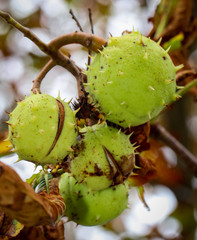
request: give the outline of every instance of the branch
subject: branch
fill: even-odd
[[[0,11],[0,16],[8,23],[13,26],[17,29],[24,34],[24,36],[28,38],[36,44],[41,50],[41,51],[45,52],[47,51],[47,47],[45,43],[40,40],[30,29],[25,27],[18,22],[14,19],[7,13],[2,11]]]
[[[89,16],[89,20],[91,28],[91,33],[94,34],[93,22],[92,19],[92,13],[91,8],[88,8]],[[89,66],[90,66],[91,62],[91,57],[92,53],[91,50],[88,50],[88,62],[87,71]]]
[[[43,79],[46,75],[56,64],[53,60],[50,60],[44,67],[39,74],[35,80],[33,80],[33,86],[31,91],[35,94],[38,92],[41,93],[40,90],[40,86]]]
[[[86,75],[83,75],[81,80],[79,83],[79,81],[77,82],[78,86],[77,84],[78,90],[78,94],[79,98],[85,96],[86,94],[86,90],[85,92],[84,85],[82,84],[87,83],[87,80]],[[74,14],[72,10],[70,10],[69,13],[71,14],[72,18],[76,23],[80,31],[83,32],[83,29],[78,20]],[[91,59],[90,61],[91,50],[89,49],[88,49],[88,67],[90,64]]]
[[[56,64],[61,66],[68,70],[70,72],[75,76],[77,80],[81,80],[83,74],[81,73],[81,69],[68,57],[62,54],[57,48],[52,46],[51,44],[49,45],[48,45],[44,43],[29,29],[25,27],[11,17],[9,14],[2,11],[0,11],[0,15],[3,19],[23,33],[25,37],[26,37],[36,44],[38,48],[53,59]]]
[[[107,42],[106,40],[102,38],[95,35],[82,32],[75,31],[75,32],[63,35],[56,38],[51,41],[48,45],[48,47],[52,47],[56,49],[58,49],[65,45],[72,44],[80,44],[85,47],[95,52],[99,52],[99,50],[102,50],[105,45],[106,47]]]
[[[94,31],[92,17],[92,13],[91,8],[88,8],[89,15],[89,19],[91,28],[91,33],[94,34]]]
[[[70,10],[69,13],[71,14],[72,18],[76,23],[78,27],[81,32],[84,32],[83,29],[78,20],[74,14],[72,10]],[[91,27],[91,33],[94,34],[93,26],[92,15],[91,10],[92,9],[88,8],[89,14],[89,19]],[[91,54],[92,56],[91,51],[92,50],[88,49],[88,56],[87,71],[91,63]]]
[[[176,82],[179,83],[185,80],[185,78],[191,77],[192,75],[193,79],[194,79],[197,74],[197,71],[193,69],[185,69],[187,70],[178,71],[176,74]]]
[[[153,124],[151,127],[151,134],[154,135],[155,138],[159,139],[171,148],[172,148],[188,167],[188,168],[197,178],[197,158],[189,151],[173,136],[167,131],[164,127],[157,123],[158,124]]]
[[[72,18],[76,23],[80,31],[83,32],[83,30],[78,20],[75,16],[71,8],[69,12],[71,14]]]
[[[186,85],[181,89],[178,91],[177,92],[178,95],[182,96],[186,94],[190,89],[196,86],[197,86],[197,78],[195,79]]]
[[[46,74],[52,67],[52,60],[58,65],[62,66],[74,75],[78,82],[78,88],[80,85],[80,89],[78,89],[79,95],[84,95],[83,82],[86,77],[82,72],[80,68],[68,57],[62,54],[59,49],[63,46],[69,44],[73,43],[77,43],[82,45],[93,51],[97,52],[104,47],[108,43],[105,39],[98,37],[94,35],[80,32],[76,32],[58,37],[53,40],[48,44],[46,44],[39,39],[31,30],[25,27],[15,20],[6,12],[0,11],[0,15],[3,19],[16,28],[21,32],[28,38],[36,44],[38,48],[53,59],[44,67],[44,68],[39,75],[36,81],[34,81],[33,90],[34,91],[36,90],[40,92],[40,85],[43,78]]]

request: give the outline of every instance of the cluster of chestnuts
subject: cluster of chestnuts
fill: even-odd
[[[135,166],[135,147],[130,143],[129,136],[119,129],[108,124],[110,122],[125,129],[132,126],[137,126],[152,120],[169,104],[177,98],[175,74],[179,67],[175,67],[168,54],[159,44],[143,36],[137,32],[132,32],[119,37],[110,37],[106,46],[94,57],[87,71],[87,82],[85,88],[88,94],[88,100],[102,116],[102,120],[91,126],[78,127],[76,116],[76,111],[72,110],[67,102],[62,101],[59,97],[56,99],[46,94],[32,94],[21,101],[10,115],[9,126],[9,138],[19,158],[41,165],[51,164],[55,165],[69,158],[69,171],[61,175],[59,183],[60,194],[64,197],[66,205],[65,215],[76,223],[89,226],[103,224],[118,216],[128,205],[128,191],[129,187],[127,179],[132,173]]]

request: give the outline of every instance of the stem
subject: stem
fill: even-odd
[[[172,148],[188,167],[188,168],[197,178],[197,158],[189,151],[173,136],[167,131],[164,127],[157,123],[158,124],[155,124],[151,125],[151,134],[153,134],[155,138],[157,138],[159,139],[171,148]]]
[[[89,16],[89,20],[91,28],[91,33],[94,34],[94,31],[92,17],[92,13],[91,8],[88,8]],[[88,62],[87,71],[91,63],[91,57],[92,53],[90,49],[88,49]]]
[[[195,79],[186,85],[183,87],[185,88],[183,88],[178,91],[177,92],[178,95],[182,96],[186,94],[189,90],[195,86],[197,86],[197,78]]]
[[[51,41],[48,45],[48,47],[52,47],[53,48],[58,49],[65,45],[77,43],[78,44],[80,44],[85,47],[95,52],[99,52],[97,51],[102,50],[103,47],[106,46],[107,42],[106,40],[102,38],[95,35],[82,32],[79,32],[75,31],[75,32],[63,35],[56,38]]]
[[[7,13],[2,11],[0,11],[0,16],[8,23],[13,26],[17,29],[24,34],[24,36],[31,40],[32,41],[39,47],[41,51],[46,52],[47,50],[47,45],[38,38],[30,29],[25,27],[18,22],[14,19]]]
[[[73,74],[78,80],[82,79],[82,76],[81,69],[68,57],[62,54],[57,48],[50,44],[48,45],[44,43],[29,29],[25,27],[11,17],[8,13],[1,11],[0,10],[0,15],[3,19],[16,28],[21,32],[29,39],[37,45],[40,49],[42,51],[53,59],[56,64],[61,66],[63,67]]]
[[[78,82],[78,88],[79,96],[84,95],[83,82],[86,77],[82,72],[80,68],[75,64],[75,62],[68,57],[62,54],[59,49],[60,48],[65,45],[73,43],[78,43],[84,46],[93,51],[97,52],[104,47],[108,43],[105,39],[98,37],[94,35],[80,32],[75,32],[70,34],[66,34],[56,38],[48,44],[46,44],[39,39],[31,30],[25,27],[12,18],[7,12],[0,11],[0,15],[3,19],[16,28],[37,45],[40,49],[42,51],[46,54],[51,57],[54,64],[62,66],[74,75]],[[40,92],[40,85],[43,78],[47,73],[53,66],[52,62],[49,62],[44,68],[42,72],[39,74],[38,79],[35,80],[33,86],[32,90]]]
[[[94,34],[94,31],[92,17],[92,13],[91,8],[88,8],[89,15],[89,19],[91,28],[91,33]]]
[[[71,8],[69,12],[71,14],[72,18],[76,23],[80,31],[83,32],[83,30],[78,20],[75,16]]]
[[[34,93],[34,94],[38,92],[41,93],[40,88],[41,83],[43,79],[46,75],[56,64],[53,60],[50,60],[44,67],[41,71],[37,77],[33,82],[32,92]]]

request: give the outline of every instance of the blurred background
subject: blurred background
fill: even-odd
[[[160,168],[164,177],[157,181],[153,181],[145,185],[145,198],[150,210],[149,212],[139,198],[137,188],[131,188],[129,199],[129,208],[119,217],[105,226],[91,227],[76,226],[73,222],[65,223],[65,229],[66,239],[73,240],[112,240],[146,239],[159,240],[166,239],[170,240],[179,239],[197,239],[197,178],[193,177],[181,162],[176,154],[170,147],[155,143],[160,150],[160,156],[165,162],[165,168]],[[86,33],[91,33],[91,28],[88,16],[88,8],[91,8],[95,34],[106,39],[111,35],[120,36],[124,30],[138,30],[144,35],[148,35],[153,26],[149,19],[153,17],[160,0],[52,0],[0,0],[0,9],[9,13],[22,24],[29,28],[42,40],[47,43],[54,38],[60,35],[78,30],[75,22],[69,12],[71,8]],[[0,141],[6,135],[7,125],[2,122],[8,120],[8,116],[5,111],[11,112],[16,105],[16,101],[30,95],[30,91],[32,87],[32,82],[36,77],[49,58],[44,54],[28,39],[24,37],[22,33],[7,24],[4,20],[0,19]],[[160,122],[182,142],[196,157],[197,155],[197,113],[196,96],[188,94],[174,105],[172,109],[160,116]],[[60,91],[60,96],[68,101],[77,97],[77,86],[75,78],[63,68],[56,66],[46,76],[41,86],[41,91],[56,97]],[[39,171],[39,167],[35,169],[34,164],[23,161],[16,163],[18,157],[14,154],[0,157],[0,161],[12,166],[20,175],[24,181],[35,172]],[[86,67],[88,55],[87,50],[80,46],[73,44],[65,48],[71,54],[71,58],[82,68]],[[188,65],[197,71],[197,56],[196,43],[195,40],[189,52]],[[193,14],[197,16],[196,4],[194,0]],[[167,171],[171,168],[175,171]]]

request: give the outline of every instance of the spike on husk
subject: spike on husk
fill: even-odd
[[[162,40],[162,36],[157,42],[158,45],[160,45]]]
[[[175,70],[176,72],[183,68],[184,66],[185,65],[181,64],[177,66],[175,66]]]
[[[165,51],[167,53],[168,53],[171,47],[170,45]]]

